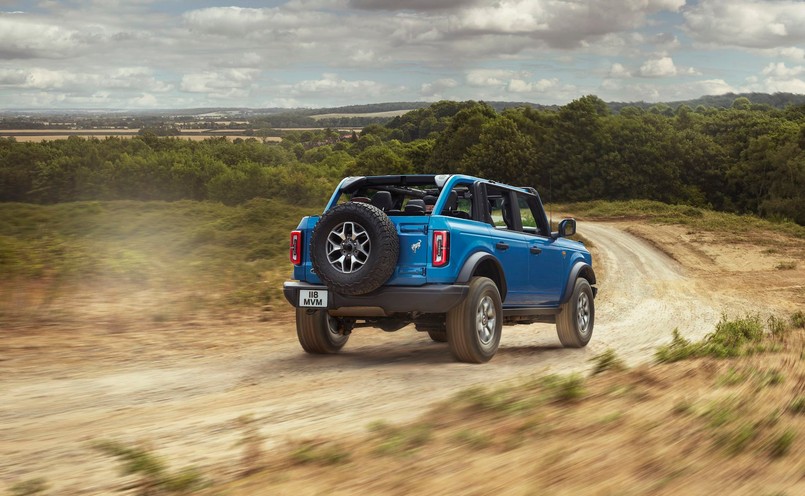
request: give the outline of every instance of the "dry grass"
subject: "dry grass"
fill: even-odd
[[[286,494],[498,494],[801,494],[805,487],[805,443],[801,434],[805,428],[801,383],[805,368],[805,332],[798,328],[763,337],[763,351],[725,361],[709,357],[670,364],[644,366],[629,371],[615,370],[589,378],[551,377],[493,389],[471,389],[436,407],[418,422],[405,425],[374,424],[366,438],[320,440],[304,449],[305,458],[322,462],[299,464],[299,448],[292,445],[286,453],[274,457],[263,472],[219,486],[204,494],[252,494],[256,492]],[[338,463],[323,453],[337,445]]]

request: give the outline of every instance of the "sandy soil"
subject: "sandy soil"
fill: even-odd
[[[175,466],[196,465],[215,477],[237,470],[242,447],[236,444],[243,434],[236,419],[248,413],[257,420],[268,449],[293,437],[361,433],[374,420],[409,421],[424,413],[432,403],[468,387],[528,376],[586,370],[591,357],[611,346],[632,365],[649,359],[657,345],[668,341],[674,328],[695,339],[711,331],[723,312],[734,315],[751,311],[786,312],[802,298],[803,269],[780,271],[771,268],[743,271],[754,276],[753,294],[784,294],[792,298],[765,297],[760,300],[742,297],[743,281],[726,261],[707,273],[686,266],[679,247],[668,248],[672,258],[641,238],[657,240],[668,236],[679,241],[675,228],[650,226],[636,236],[624,232],[625,225],[580,222],[579,230],[595,244],[596,262],[601,268],[595,334],[587,349],[561,349],[552,324],[505,327],[500,349],[493,362],[479,366],[453,362],[445,345],[434,343],[411,327],[393,334],[364,328],[356,331],[342,354],[317,358],[305,355],[297,345],[291,314],[282,311],[267,323],[250,316],[234,321],[211,321],[127,327],[122,333],[117,325],[85,323],[0,331],[0,481],[6,484],[43,476],[59,494],[104,494],[118,489],[126,480],[119,477],[116,461],[89,448],[92,440],[113,439],[128,443],[146,442]]]

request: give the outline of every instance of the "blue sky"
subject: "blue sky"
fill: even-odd
[[[610,101],[668,101],[729,92],[805,92],[805,1],[717,0],[329,0],[248,1],[110,0],[24,1],[0,0],[0,108],[179,108],[213,106],[262,107],[324,107],[377,102],[452,99],[523,101],[560,105],[589,93]]]

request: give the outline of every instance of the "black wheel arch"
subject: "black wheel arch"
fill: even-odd
[[[580,277],[586,279],[593,287],[596,283],[596,277],[593,268],[585,262],[579,261],[571,269],[566,282],[562,298],[560,304],[566,303],[571,297],[576,280]],[[597,293],[596,288],[593,288],[593,296]]]
[[[501,301],[504,301],[507,293],[507,285],[503,269],[499,261],[492,255],[486,252],[476,252],[469,257],[464,263],[456,281],[457,284],[468,284],[474,276],[489,277],[496,285],[500,294]]]

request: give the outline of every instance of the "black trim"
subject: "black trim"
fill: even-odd
[[[503,307],[503,313],[504,317],[521,316],[555,315],[559,314],[561,310],[557,307],[517,307],[507,308]]]
[[[576,280],[583,269],[589,270],[592,274],[592,281],[590,281],[591,286],[596,283],[596,278],[595,273],[591,266],[584,262],[577,262],[570,271],[567,281],[566,280],[565,292],[560,303],[562,304],[566,303],[570,300]],[[597,293],[597,288],[593,288],[593,296],[596,297]]]
[[[456,283],[461,284],[468,284],[477,267],[483,262],[488,259],[492,260],[492,261],[497,268],[500,278],[501,287],[499,289],[501,300],[505,301],[505,298],[507,294],[507,285],[503,268],[497,258],[490,254],[485,252],[475,252],[467,259],[457,277]]]
[[[415,312],[426,313],[445,313],[462,300],[468,291],[468,285],[442,285],[432,284],[421,286],[384,286],[370,293],[356,296],[348,296],[337,293],[323,285],[317,285],[295,281],[289,281],[284,284],[283,291],[286,299],[292,306],[297,307],[299,290],[328,290],[328,309],[334,309],[354,307],[378,307],[383,309],[387,314]]]

